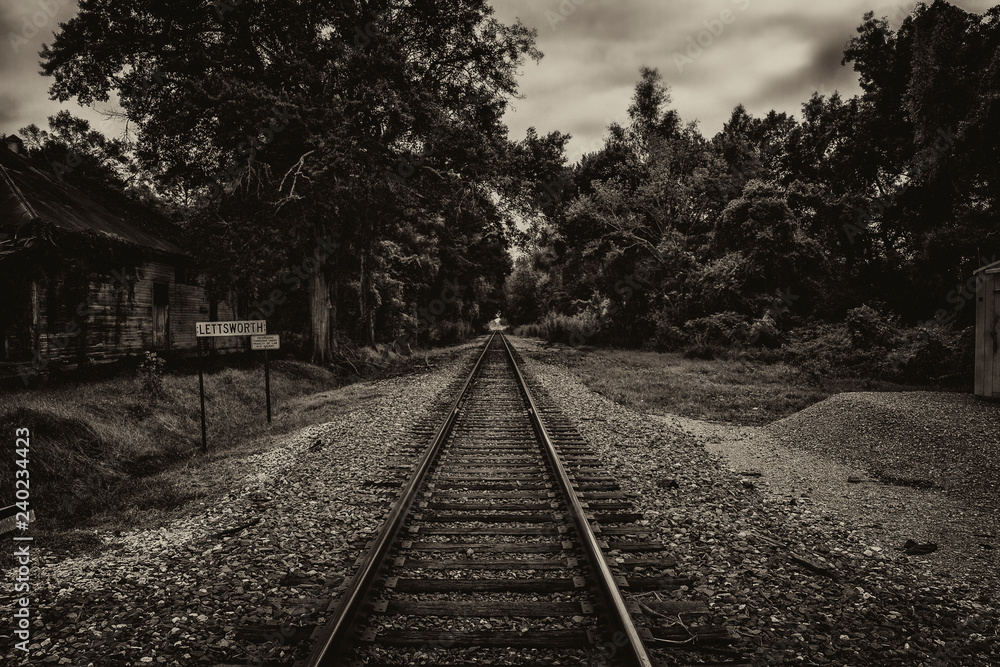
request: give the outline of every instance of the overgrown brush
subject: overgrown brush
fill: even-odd
[[[606,327],[597,314],[589,310],[574,315],[548,314],[538,323],[522,325],[515,330],[516,335],[536,337],[552,343],[559,343],[576,347],[583,345],[593,345],[603,343],[605,339]]]
[[[157,475],[182,461],[198,465],[200,446],[200,422],[196,374],[156,374],[157,400],[151,401],[136,389],[136,380],[130,376],[4,394],[0,400],[0,432],[13,433],[15,428],[31,429],[31,500],[41,526],[49,528],[77,527],[95,516],[114,514],[121,520],[140,520],[143,511],[169,509],[190,498],[182,487]],[[298,416],[283,407],[292,398],[336,387],[332,373],[300,362],[277,360],[271,366],[272,395],[275,407],[274,425],[269,428],[265,422],[262,368],[229,368],[206,374],[206,396],[211,456],[217,456],[269,431],[286,431],[303,425]],[[13,457],[0,458],[0,479],[14,479]],[[12,504],[12,484],[0,484],[0,505]]]
[[[955,330],[948,327],[902,327],[896,318],[884,315],[872,306],[866,305],[849,311],[843,323],[791,320],[777,317],[770,312],[755,319],[728,311],[690,320],[679,326],[662,312],[653,319],[653,334],[641,343],[644,348],[664,352],[681,352],[686,358],[703,360],[751,358],[757,361],[791,364],[813,383],[820,385],[828,380],[852,377],[861,379],[951,387],[971,386],[974,366],[974,329]],[[572,316],[549,314],[536,323],[522,325],[515,330],[516,335],[540,338],[549,342],[576,346],[582,344],[607,344],[607,328],[591,310]]]

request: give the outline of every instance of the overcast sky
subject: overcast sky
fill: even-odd
[[[799,115],[800,106],[814,91],[852,95],[858,92],[854,70],[840,65],[843,48],[868,9],[888,18],[895,28],[916,3],[896,0],[837,0],[833,2],[803,2],[799,0],[491,0],[499,18],[510,23],[516,18],[538,30],[538,47],[546,54],[540,63],[526,63],[520,85],[524,99],[516,100],[507,118],[512,138],[519,139],[530,125],[543,134],[557,129],[574,135],[568,148],[571,160],[598,148],[608,124],[626,119],[626,109],[642,65],[658,68],[671,89],[673,104],[685,121],[696,120],[707,137],[718,131],[736,104],[743,103],[754,116],[775,109]],[[44,127],[61,106],[47,99],[50,80],[39,75],[38,54],[42,42],[51,42],[58,23],[74,16],[77,0],[0,0],[0,132],[10,133],[32,122]],[[70,104],[64,107],[91,120],[107,134],[115,134],[118,126],[102,122],[99,113]],[[953,0],[953,4],[979,14],[992,4],[985,0]]]

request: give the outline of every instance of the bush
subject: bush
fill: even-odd
[[[726,311],[686,322],[683,327],[689,339],[695,346],[708,346],[724,348],[728,349],[736,343],[741,342],[740,329],[746,329],[745,319],[740,315],[731,311]]]
[[[472,326],[466,321],[439,321],[433,328],[430,333],[429,337],[432,344],[442,346],[456,345],[464,342],[470,338],[473,334]]]
[[[312,342],[311,337],[308,333],[296,332],[285,330],[280,331],[281,356],[285,358],[291,357],[301,359],[310,359]]]
[[[973,382],[975,358],[975,331],[973,327],[958,331],[942,327],[916,327],[907,331],[903,340],[887,359],[887,367],[892,376],[902,381],[920,383],[943,383],[953,385]]]
[[[676,351],[682,349],[691,342],[684,330],[675,325],[671,317],[665,311],[660,311],[653,314],[654,329],[652,338],[646,341],[645,346],[661,352]]]
[[[782,335],[774,319],[768,314],[751,323],[747,331],[747,337],[743,344],[750,346],[757,346],[772,349],[779,347],[782,341]]]
[[[846,324],[808,323],[789,332],[785,343],[780,349],[780,359],[800,369],[804,376],[815,382],[820,383],[825,379],[851,375],[866,377],[879,376],[885,359],[885,351],[859,350],[852,346],[848,330]]]
[[[166,361],[158,356],[155,352],[147,351],[143,360],[138,367],[138,372],[141,389],[145,392],[150,399],[159,398],[163,396],[163,374]]]
[[[849,334],[851,343],[856,349],[862,350],[877,347],[887,348],[893,346],[899,338],[899,331],[897,325],[888,317],[884,316],[866,304],[848,311],[845,320]]]
[[[560,343],[572,346],[579,346],[585,344],[598,344],[603,342],[606,329],[599,317],[593,310],[587,310],[572,316],[548,313],[539,323],[523,325],[515,330],[516,335],[541,338],[551,343]]]
[[[713,345],[696,343],[689,346],[684,350],[683,355],[686,359],[692,359],[713,360],[718,356],[725,352],[718,347]]]

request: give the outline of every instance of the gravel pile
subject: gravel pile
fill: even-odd
[[[771,493],[757,487],[760,478],[726,469],[697,438],[682,431],[672,420],[634,413],[588,390],[574,374],[531,357],[542,350],[528,340],[512,339],[527,361],[526,369],[564,409],[625,489],[640,495],[633,501],[656,537],[666,543],[679,561],[678,574],[696,579],[684,599],[704,601],[712,611],[711,622],[728,625],[740,638],[739,647],[758,665],[1000,665],[996,580],[973,583],[932,574],[924,558],[868,543],[850,519],[815,501],[805,492],[791,496]],[[681,664],[667,652],[659,654],[670,664]],[[820,424],[818,430],[833,428],[830,424]],[[848,416],[846,429],[857,420]]]
[[[973,395],[929,392],[887,393],[857,392],[836,395],[772,425],[768,430],[795,446],[825,454],[866,470],[882,481],[919,488],[937,488],[971,501],[995,504],[1000,495],[1000,404],[978,400]]]
[[[2,665],[76,665],[80,666],[260,664],[254,661],[290,657],[292,628],[322,621],[330,588],[352,573],[355,561],[380,525],[393,496],[370,483],[387,477],[389,465],[400,465],[399,448],[413,442],[410,430],[416,421],[427,416],[478,346],[464,347],[453,361],[426,375],[389,379],[330,392],[331,405],[356,392],[377,396],[346,414],[316,412],[329,420],[289,436],[281,446],[246,460],[245,482],[216,503],[194,510],[195,515],[158,530],[100,536],[106,547],[99,555],[59,559],[45,555],[44,544],[38,544],[32,571],[32,636],[29,657],[14,651],[9,622],[0,627]],[[255,625],[277,626],[285,631],[266,634],[248,651],[247,640],[237,638],[237,631]],[[4,599],[1,614],[10,620],[12,605]]]

